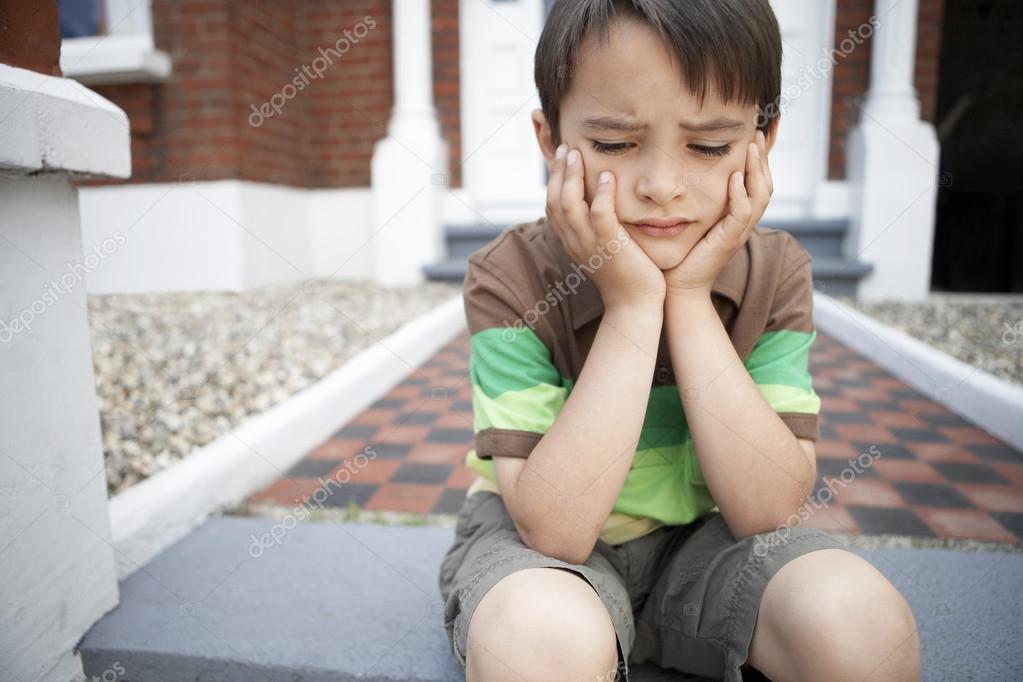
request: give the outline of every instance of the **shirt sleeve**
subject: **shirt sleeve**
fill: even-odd
[[[534,321],[501,274],[470,260],[463,286],[463,294],[470,339],[470,373],[472,391],[475,454],[482,460],[490,460],[494,455],[527,458],[535,446],[553,423],[565,403],[568,390],[548,348],[524,319]]]
[[[809,371],[809,351],[817,334],[813,319],[813,301],[812,268],[810,256],[790,237],[794,246],[789,248],[797,265],[784,271],[777,287],[765,329],[745,362],[746,367],[763,396],[796,437],[815,441],[819,439],[819,416],[821,401],[812,386],[812,377]]]

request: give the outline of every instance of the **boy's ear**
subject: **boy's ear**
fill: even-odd
[[[534,109],[531,114],[531,118],[539,146],[550,170],[554,161],[554,155],[556,148],[552,141],[551,130],[546,118],[541,109]]]
[[[770,152],[777,138],[778,129],[780,124],[781,113],[771,121],[765,135],[765,146],[768,153]]]

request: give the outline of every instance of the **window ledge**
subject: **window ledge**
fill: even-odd
[[[87,85],[93,85],[165,81],[171,74],[171,60],[168,54],[154,48],[150,34],[135,34],[63,39],[60,63],[64,75]]]

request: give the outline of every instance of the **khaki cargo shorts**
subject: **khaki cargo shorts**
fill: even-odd
[[[499,494],[481,490],[466,499],[458,515],[454,543],[445,554],[439,573],[440,592],[445,603],[444,624],[454,657],[464,672],[469,621],[485,593],[501,579],[519,569],[538,567],[564,567],[581,575],[596,591],[610,615],[618,640],[618,669],[607,679],[628,682],[629,663],[647,662],[689,674],[734,682],[741,681],[759,606],[769,580],[789,560],[815,550],[829,548],[846,549],[846,545],[826,532],[797,525],[735,541],[719,512],[710,512],[686,525],[661,527],[646,535],[616,546],[600,540],[584,564],[571,564],[525,547]]]

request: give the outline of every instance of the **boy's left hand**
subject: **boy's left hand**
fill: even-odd
[[[667,286],[666,299],[675,296],[709,296],[716,277],[730,259],[745,243],[762,216],[773,192],[773,183],[767,161],[764,132],[758,130],[752,143],[748,144],[745,174],[737,171],[730,176],[728,191],[729,195],[728,214],[710,229],[695,245],[683,261],[673,268],[664,271]]]

